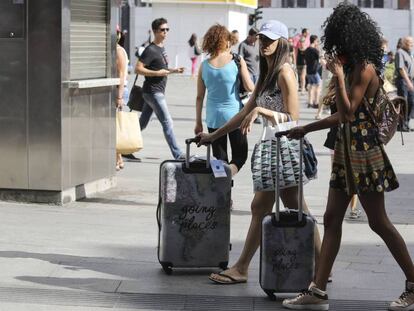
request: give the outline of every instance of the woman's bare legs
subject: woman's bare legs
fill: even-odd
[[[274,203],[274,191],[270,192],[257,192],[255,195],[251,204],[252,217],[248,233],[245,242],[243,250],[237,262],[229,269],[225,271],[225,274],[231,276],[236,279],[247,279],[248,273],[248,268],[255,253],[260,244],[261,236],[261,231],[262,221],[265,215],[271,213]],[[298,188],[296,187],[281,190],[281,196],[284,206],[294,209],[298,209]],[[315,234],[315,245],[316,253],[319,254],[321,243],[319,233]],[[225,275],[224,277],[217,274],[212,274],[210,277],[217,280],[227,281]],[[303,200],[304,212],[309,213],[308,208]]]
[[[116,169],[117,171],[124,168],[124,163],[122,158],[122,154],[118,153],[116,155]]]
[[[301,91],[304,92],[306,91],[306,66],[303,66],[300,76],[301,87]]]
[[[384,193],[371,193],[360,195],[359,199],[368,217],[369,224],[372,230],[378,234],[384,241],[406,276],[408,281],[414,282],[414,266],[404,241],[401,236],[389,220],[385,210],[384,197]],[[329,193],[327,209],[325,215],[325,231],[322,245],[318,272],[315,279],[315,283],[318,288],[322,290],[326,290],[327,281],[335,259],[340,247],[342,223],[347,207],[351,199],[347,194],[339,190],[335,190],[331,188]]]
[[[414,266],[405,242],[399,233],[389,219],[385,209],[384,198],[384,192],[380,193],[371,193],[359,196],[359,199],[367,215],[370,228],[382,238],[393,256],[403,271],[408,281],[414,282]]]
[[[236,279],[247,279],[249,265],[256,251],[260,244],[261,234],[261,227],[264,216],[272,211],[275,196],[274,192],[256,192],[251,205],[252,216],[250,225],[245,242],[243,250],[237,262],[232,267],[225,271],[225,274],[231,276]],[[217,274],[213,274],[209,277],[218,280],[226,281],[226,278]]]
[[[331,270],[340,246],[342,234],[342,223],[351,197],[342,191],[330,188],[328,197],[327,208],[324,217],[324,226],[325,230],[316,274],[315,281],[319,289],[326,290],[326,285],[328,281]]]

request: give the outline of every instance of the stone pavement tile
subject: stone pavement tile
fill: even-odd
[[[9,303],[1,302],[0,307],[0,311],[110,311],[117,310],[117,309],[102,307],[93,307],[67,306],[45,305],[40,304],[20,303]],[[128,309],[122,309],[122,311],[128,311]],[[145,311],[143,310],[139,310],[135,309],[135,311]]]
[[[372,301],[374,300],[391,302],[400,296],[403,290],[391,289],[386,288],[376,289],[368,289],[354,288],[344,288],[340,290],[330,290],[328,287],[328,294],[330,299],[351,300],[365,300]],[[354,311],[360,311],[359,309]]]
[[[374,255],[372,256],[366,256],[358,255],[354,256],[346,255],[339,255],[337,258],[338,261],[341,261],[353,263],[373,264],[381,264],[381,262],[383,258],[383,256]]]
[[[401,269],[396,265],[387,265],[377,264],[359,263],[355,263],[353,261],[347,269],[349,270],[360,271],[369,271],[375,273],[384,273],[388,274],[393,273],[397,273],[401,272]]]
[[[336,271],[347,269],[351,263],[352,262],[343,261],[338,257],[334,264],[333,268],[333,272],[335,275]]]

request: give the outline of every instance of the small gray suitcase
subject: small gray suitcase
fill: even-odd
[[[315,219],[303,212],[302,200],[300,199],[299,210],[286,209],[280,213],[279,192],[279,171],[277,169],[276,182],[275,213],[265,216],[262,223],[262,230],[260,254],[260,284],[265,293],[274,301],[276,298],[275,293],[295,293],[307,288],[313,279],[314,273],[315,258],[314,245]],[[299,181],[299,198],[302,198],[303,192],[303,181],[302,174],[300,174]],[[280,155],[280,151],[278,147],[277,156],[277,167],[279,167]],[[302,173],[302,165],[303,157],[302,152],[300,152],[300,170]],[[303,138],[300,141],[300,150],[303,151]],[[276,134],[278,146],[280,145],[280,136]]]
[[[158,257],[160,263],[167,274],[171,274],[173,268],[219,267],[223,269],[227,268],[230,246],[230,213],[232,178],[229,165],[223,164],[228,177],[215,178],[210,165],[210,145],[207,146],[207,160],[202,160],[190,162],[190,144],[197,141],[194,139],[186,139],[186,161],[170,160],[164,161],[160,167],[159,202],[157,210],[157,219],[159,228]]]

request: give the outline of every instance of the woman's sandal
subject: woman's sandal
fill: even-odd
[[[241,278],[231,276],[226,274],[223,272],[220,273],[209,275],[209,279],[215,283],[219,284],[228,285],[244,283],[248,282],[246,277],[239,277]],[[217,275],[223,278],[227,279],[227,281],[222,280],[211,277],[214,275]]]

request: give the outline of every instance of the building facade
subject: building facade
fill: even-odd
[[[264,7],[281,8],[332,8],[338,5],[342,1],[338,0],[259,0],[259,5]],[[406,10],[410,9],[410,0],[351,0],[347,2],[353,3],[358,6],[362,8],[380,8],[397,9]]]
[[[170,30],[166,44],[166,48],[168,53],[170,66],[187,67],[186,74],[191,72],[191,62],[189,56],[189,50],[188,41],[192,33],[197,34],[200,43],[204,34],[208,28],[216,23],[224,25],[231,30],[238,29],[242,41],[247,36],[248,26],[248,16],[256,8],[258,4],[257,0],[157,0],[133,1],[127,1],[130,8],[129,20],[130,54],[132,60],[135,49],[147,41],[151,33],[151,22],[156,18],[163,17],[167,19],[169,24]]]

